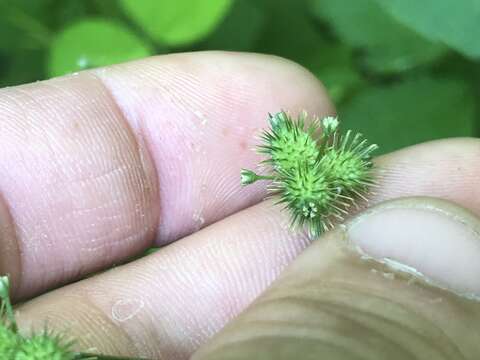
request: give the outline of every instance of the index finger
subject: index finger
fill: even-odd
[[[333,111],[321,85],[311,74],[291,62],[268,56],[225,53],[197,53],[164,56],[88,72],[0,91],[0,202],[3,208],[1,247],[2,251],[1,272],[11,274],[16,297],[27,297],[124,260],[153,244],[165,244],[260,200],[263,194],[260,190],[240,190],[239,175],[240,167],[256,163],[256,156],[250,151],[252,134],[265,123],[266,114],[284,108],[294,112],[304,109],[320,115]]]

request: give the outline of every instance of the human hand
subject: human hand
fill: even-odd
[[[288,216],[266,202],[260,202],[265,193],[260,185],[241,189],[239,181],[240,168],[254,166],[259,160],[252,150],[258,130],[266,125],[266,113],[286,109],[294,113],[303,109],[320,116],[334,112],[322,86],[306,71],[287,61],[260,55],[217,53],[199,53],[158,57],[0,91],[0,185],[1,273],[10,273],[15,298],[26,301],[17,307],[19,324],[23,329],[48,327],[66,331],[78,339],[77,348],[102,353],[165,359],[187,358],[265,290],[281,271],[311,242],[305,235],[288,231]],[[344,233],[338,230],[311,246],[267,293],[256,304],[196,356],[200,358],[252,358],[252,351],[269,348],[262,358],[284,358],[290,351],[305,358],[328,354],[330,359],[391,357],[405,359],[405,354],[472,359],[480,352],[475,340],[480,334],[478,304],[440,290],[383,275],[384,271],[371,272],[372,264],[359,263],[353,255],[342,248]],[[452,200],[476,213],[480,213],[478,178],[479,142],[470,138],[426,143],[378,158],[377,165],[384,170],[373,203],[402,196],[425,195]],[[392,244],[374,227],[367,227],[354,239],[372,253],[406,262],[440,281],[449,274],[451,280],[463,285],[466,278],[479,294],[478,270],[467,255],[478,258],[479,239],[456,244],[449,253],[436,244],[449,244],[457,238],[452,231],[440,240],[408,222],[419,218],[404,216],[394,229],[409,229],[409,239],[427,239],[420,248],[401,239]],[[322,285],[334,280],[357,285],[327,300],[310,303],[312,293],[321,294]],[[137,255],[153,244],[170,245],[147,257],[74,283],[76,279],[110,267]],[[263,331],[269,335],[266,342],[254,338]],[[478,220],[463,215],[474,228]],[[436,209],[452,209],[443,202]],[[418,201],[433,206],[431,199]],[[295,300],[281,302],[286,295]],[[376,346],[384,352],[375,356]],[[450,213],[462,214],[456,207]]]

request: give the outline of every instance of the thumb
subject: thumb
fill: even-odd
[[[327,359],[331,360],[388,359],[446,360],[477,359],[480,351],[480,303],[476,300],[480,295],[480,222],[474,215],[452,203],[430,198],[409,198],[386,202],[367,211],[313,243],[254,304],[224,329],[208,344],[194,355],[194,360],[235,359]]]

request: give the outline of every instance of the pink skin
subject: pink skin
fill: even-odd
[[[290,62],[271,57],[254,55],[203,53],[165,56],[23,86],[0,90],[0,172],[0,187],[5,207],[9,210],[16,232],[15,236],[19,254],[16,269],[6,268],[15,277],[14,290],[16,297],[28,297],[82,275],[120,262],[153,244],[166,244],[260,200],[263,194],[260,188],[241,189],[239,181],[240,168],[254,166],[259,159],[250,148],[255,144],[251,136],[265,124],[266,114],[285,108],[295,113],[303,109],[318,115],[332,114],[333,110],[320,84],[305,70]]]
[[[287,232],[285,215],[265,202],[230,215],[260,201],[264,194],[260,187],[240,188],[239,169],[254,167],[259,158],[249,148],[255,144],[252,133],[265,125],[265,113],[286,109],[295,113],[302,109],[318,115],[332,114],[333,109],[322,87],[314,77],[299,66],[277,58],[255,55],[211,53],[198,53],[158,57],[35,84],[0,91],[0,157],[0,188],[5,207],[12,217],[3,216],[1,229],[13,228],[17,231],[4,231],[5,237],[18,241],[22,273],[16,297],[28,297],[96,270],[124,260],[152,244],[174,243],[151,256],[36,298],[20,307],[20,323],[27,328],[32,323],[42,327],[46,318],[55,327],[71,326],[85,346],[95,346],[109,353],[139,354],[156,358],[185,358],[202,343],[253,300],[309,242],[304,235]],[[424,195],[446,197],[480,214],[479,177],[479,141],[470,139],[454,139],[418,145],[377,159],[379,166],[386,169],[373,203],[400,196]],[[198,227],[209,225],[208,229],[196,232]],[[19,267],[8,265],[13,274]],[[137,353],[132,344],[142,347]]]
[[[162,210],[156,243],[160,245],[191,233],[206,225],[259,201],[264,194],[261,186],[242,188],[239,181],[239,174],[242,167],[254,166],[260,159],[252,150],[257,144],[256,137],[267,124],[266,119],[268,112],[276,112],[285,107],[294,114],[305,108],[313,114],[324,115],[333,112],[331,106],[320,97],[318,103],[308,101],[310,94],[321,94],[322,90],[308,81],[299,84],[297,79],[289,74],[281,74],[278,67],[289,66],[285,63],[272,65],[268,57],[260,61],[247,55],[234,54],[226,57],[224,61],[211,63],[208,56],[201,56],[192,61],[190,57],[178,55],[164,59],[165,67],[159,71],[158,61],[154,61],[154,69],[146,63],[140,71],[129,71],[128,66],[97,71],[97,75],[102,79],[115,98],[118,105],[134,130],[147,143],[157,171],[160,191],[160,206]],[[239,56],[242,63],[242,72],[238,68]],[[132,64],[135,69],[139,66]]]

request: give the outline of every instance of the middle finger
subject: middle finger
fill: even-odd
[[[60,329],[70,329],[80,340],[79,346],[83,348],[94,347],[100,352],[165,359],[181,359],[186,358],[265,289],[288,263],[310,242],[302,233],[293,233],[287,230],[288,222],[287,214],[279,211],[267,201],[225,219],[164,249],[153,255],[43,296],[19,307],[19,320],[22,327],[42,326],[47,319],[50,326]],[[380,193],[372,202],[377,202],[393,197],[421,195],[442,197],[456,202],[480,215],[480,197],[472,196],[477,190],[479,140],[458,139],[427,143],[381,157],[377,161],[385,170]],[[429,164],[436,164],[427,173],[422,169]],[[394,186],[401,183],[402,187]]]

